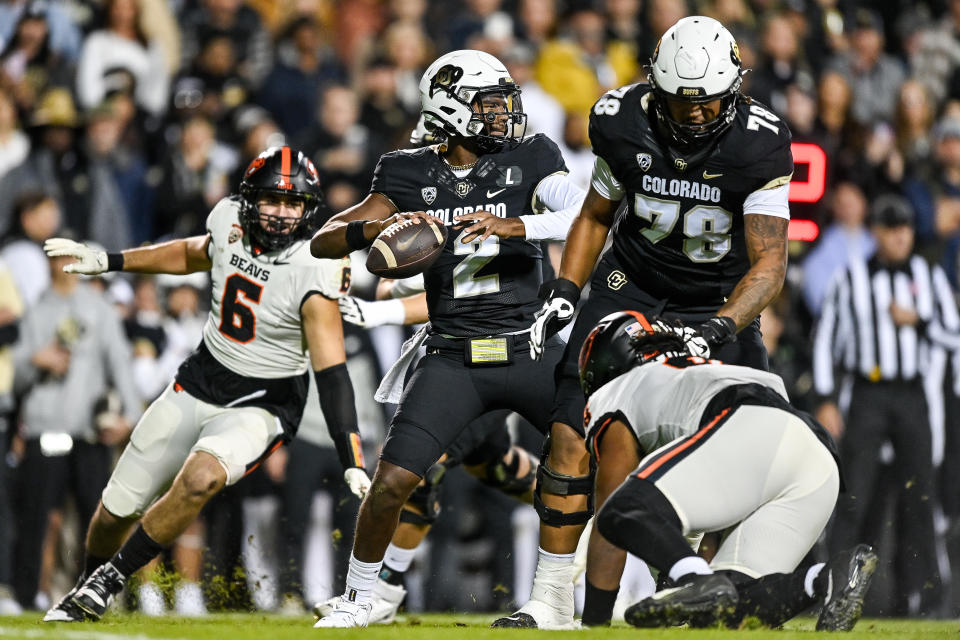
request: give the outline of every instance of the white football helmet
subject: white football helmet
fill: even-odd
[[[730,32],[717,20],[703,16],[691,16],[680,20],[664,33],[652,56],[648,77],[654,93],[657,118],[672,142],[682,149],[703,146],[727,129],[733,121],[743,73],[737,44]],[[694,103],[706,103],[717,99],[722,99],[720,112],[714,120],[701,124],[682,123],[672,119],[666,100]]]
[[[522,141],[526,131],[526,118],[520,98],[521,88],[513,81],[504,65],[492,55],[477,50],[457,50],[441,56],[428,67],[419,84],[422,112],[427,129],[436,134],[474,139],[481,151],[488,153]]]

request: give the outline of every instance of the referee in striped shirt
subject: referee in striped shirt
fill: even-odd
[[[879,532],[863,531],[869,508],[873,503],[879,478],[881,446],[889,440],[895,451],[894,472],[900,500],[899,547],[897,556],[899,612],[914,614],[933,605],[937,594],[924,591],[924,584],[936,574],[932,507],[935,496],[928,408],[922,384],[932,345],[955,345],[956,334],[944,328],[944,308],[956,305],[942,269],[913,254],[913,213],[909,204],[899,196],[883,195],[873,203],[870,222],[877,246],[875,255],[868,260],[852,258],[849,266],[835,273],[815,332],[813,361],[815,390],[823,400],[816,415],[839,442],[847,489],[838,500],[836,517],[829,541],[831,551],[847,548],[863,539],[879,539]],[[840,386],[849,389],[849,406],[843,414],[837,407]]]

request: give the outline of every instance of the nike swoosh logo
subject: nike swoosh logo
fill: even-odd
[[[707,180],[715,178],[720,177],[724,174],[722,173],[717,173],[713,174],[709,173],[705,170],[702,175],[703,179]]]
[[[488,190],[487,193],[487,197],[490,198],[494,197],[499,194],[506,190],[505,189],[505,188],[499,190],[490,192],[492,191]]]
[[[397,248],[402,251],[406,251],[410,246],[416,238],[422,231],[422,229],[418,229],[414,234],[404,240],[397,241]]]

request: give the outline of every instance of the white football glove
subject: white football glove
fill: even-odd
[[[401,300],[366,301],[352,296],[342,296],[338,301],[340,312],[344,320],[354,325],[365,328],[371,328],[389,324],[396,325],[403,325],[405,320],[405,311]]]
[[[84,244],[63,238],[51,238],[45,241],[43,248],[47,255],[51,257],[59,257],[66,256],[75,258],[77,262],[65,265],[62,270],[67,273],[74,273],[86,275],[97,275],[108,271],[108,260],[106,251],[93,249]]]
[[[362,500],[371,486],[371,481],[365,470],[358,467],[352,467],[345,470],[344,475],[344,479],[352,493],[357,497]]]
[[[711,355],[711,350],[708,342],[697,330],[691,327],[684,326],[677,330],[683,338],[688,351],[692,355],[709,359]]]
[[[544,352],[546,341],[571,321],[580,296],[580,288],[571,281],[561,277],[545,283],[541,286],[540,295],[545,301],[542,307],[535,315],[535,320],[530,330],[530,355],[533,360],[540,360]]]

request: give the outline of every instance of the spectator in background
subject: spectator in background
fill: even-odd
[[[260,86],[273,64],[270,36],[256,11],[239,0],[202,0],[186,11],[181,20],[182,46],[182,68],[188,68],[200,55],[200,51],[213,35],[227,37],[235,54],[239,74],[249,86],[255,88]]]
[[[926,253],[944,255],[947,274],[953,286],[957,287],[958,275],[955,257],[960,246],[960,118],[946,117],[939,122],[934,130],[934,155],[927,172],[918,172],[916,176],[905,182],[904,191],[916,213],[915,226],[918,246]]]
[[[875,252],[875,239],[866,226],[868,206],[866,196],[857,184],[850,182],[839,182],[829,196],[831,223],[825,227],[818,242],[805,258],[802,267],[804,300],[810,313],[815,317],[820,314],[827,289],[834,275],[839,269],[848,265],[851,259],[867,260]]]
[[[59,229],[61,224],[61,211],[56,201],[50,196],[38,191],[25,192],[15,203],[13,224],[0,251],[0,258],[5,262],[25,307],[31,307],[50,285],[48,261],[42,250],[43,242],[54,235]]]
[[[604,0],[603,5],[607,25],[606,29],[607,41],[624,43],[636,50],[636,43],[640,41],[643,29],[640,17],[642,3],[638,0]],[[639,52],[635,51],[639,64],[646,64],[645,60],[639,60]]]
[[[925,86],[921,83],[912,79],[904,82],[899,93],[895,121],[896,147],[904,163],[904,172],[909,175],[918,173],[927,174],[929,169],[926,165],[931,161],[933,149],[933,126],[936,113],[936,106]]]
[[[633,49],[621,42],[607,42],[603,15],[593,9],[586,7],[577,9],[566,17],[562,30],[563,37],[552,40],[542,47],[536,67],[536,78],[539,84],[562,105],[565,111],[588,114],[596,99],[604,92],[632,82],[639,70]]]
[[[43,0],[8,0],[0,3],[0,42],[9,43],[14,36],[21,21],[30,17],[42,16],[50,31],[49,40],[51,50],[62,56],[70,63],[75,63],[79,54],[83,37],[82,31],[68,9],[60,3]]]
[[[158,191],[163,196],[157,199],[152,238],[176,237],[203,234],[206,215],[217,202],[229,193],[228,175],[235,163],[235,158],[219,149],[213,124],[201,115],[190,118],[184,125],[178,145],[174,148],[164,164]]]
[[[11,91],[20,110],[25,113],[35,108],[42,93],[51,86],[70,85],[72,77],[72,66],[63,60],[51,44],[50,28],[47,20],[46,3],[31,2],[22,12],[11,35],[0,49],[0,86]]]
[[[308,17],[300,17],[293,21],[279,40],[277,47],[277,62],[266,78],[258,94],[257,102],[268,110],[276,122],[287,136],[293,138],[301,134],[312,122],[312,110],[308,107],[317,103],[323,87],[332,82],[338,82],[344,80],[344,73],[332,50],[323,40],[319,26],[314,20]]]
[[[852,118],[861,125],[868,127],[879,121],[893,122],[898,91],[906,76],[903,64],[891,55],[884,53],[884,31],[882,19],[874,10],[862,7],[854,12],[851,22],[850,49],[834,57],[831,66],[845,75],[856,97],[852,104]]]
[[[395,74],[397,97],[408,111],[419,112],[420,106],[419,80],[429,60],[431,45],[421,26],[411,23],[395,23],[387,28],[382,37],[384,53],[396,70]]]
[[[371,154],[370,133],[359,121],[359,103],[357,95],[348,87],[335,85],[329,87],[323,92],[319,108],[318,122],[309,129],[299,145],[313,160],[321,176],[321,182],[324,186],[327,200],[333,210],[341,209],[335,203],[341,196],[331,190],[333,186],[349,187],[353,195],[347,199],[357,202],[369,179],[375,159]]]
[[[77,67],[76,88],[80,106],[88,110],[98,106],[105,101],[109,90],[108,77],[119,70],[125,70],[133,78],[133,93],[136,105],[154,116],[160,116],[167,107],[170,79],[165,53],[160,42],[149,38],[142,26],[138,0],[109,0],[106,5],[104,18],[101,26],[86,37]]]
[[[22,614],[22,608],[16,600],[11,585],[12,575],[14,523],[15,519],[11,510],[10,497],[11,474],[6,463],[8,442],[14,423],[15,400],[13,391],[14,367],[11,345],[16,342],[19,334],[19,319],[23,312],[22,300],[6,264],[0,259],[0,462],[0,495],[0,616]]]
[[[56,199],[63,216],[63,225],[76,233],[85,235],[108,249],[116,249],[129,243],[130,233],[123,201],[109,166],[87,154],[77,139],[78,130],[82,124],[69,91],[63,88],[54,88],[44,94],[37,109],[33,112],[31,124],[34,128],[38,142],[22,164],[8,173],[0,182],[0,230],[9,228],[12,205],[20,195],[28,191],[44,191]]]
[[[534,76],[534,63],[536,59],[536,53],[530,44],[518,43],[508,49],[501,58],[515,82],[521,87],[521,94],[524,110],[527,114],[527,134],[543,133],[552,140],[558,141],[562,140],[566,117],[562,107],[558,101],[538,84]]]
[[[412,111],[397,96],[397,69],[389,60],[382,56],[377,56],[370,63],[364,72],[361,80],[363,97],[359,122],[370,131],[371,144],[376,148],[371,148],[371,155],[375,156],[399,148],[407,146],[406,132],[414,127],[418,114],[416,110]]]
[[[749,76],[749,94],[771,107],[779,114],[785,113],[787,105],[786,93],[788,86],[796,82],[799,75],[813,78],[805,62],[798,37],[789,19],[783,13],[774,13],[764,20],[762,30],[762,56],[759,68]]]
[[[61,506],[67,494],[74,496],[81,519],[92,517],[112,467],[114,446],[125,441],[143,406],[133,383],[130,353],[118,316],[103,295],[75,275],[64,273],[61,268],[73,258],[50,258],[51,286],[24,316],[15,355],[17,387],[26,391],[22,406],[22,435],[25,441],[24,455],[18,467],[20,493],[15,497],[18,527],[15,548],[14,586],[18,601],[26,608],[35,608],[41,551],[50,511]],[[94,421],[96,402],[106,394],[111,384],[119,390],[123,404],[123,416],[118,423],[101,428]]]
[[[448,25],[445,31],[446,38],[445,49],[450,50],[458,50],[468,48],[468,42],[476,35],[484,35],[500,41],[504,35],[512,36],[514,31],[513,17],[502,9],[503,0],[467,0],[464,7]],[[491,51],[492,55],[499,55],[500,52]]]
[[[229,138],[226,124],[229,116],[248,101],[250,90],[248,82],[241,76],[237,63],[237,48],[229,36],[221,33],[213,33],[201,42],[199,54],[174,82],[172,107],[181,122],[194,115],[200,115],[214,122],[225,139]]]
[[[640,61],[644,64],[648,63],[660,38],[667,29],[681,19],[691,14],[688,0],[648,0],[644,5],[644,22],[648,27],[642,34],[638,47],[638,54]],[[741,58],[743,52],[741,44]]]
[[[828,545],[834,552],[863,537],[876,543],[881,531],[864,531],[878,479],[881,446],[889,440],[897,458],[893,468],[899,508],[896,590],[898,616],[931,612],[939,599],[933,523],[934,477],[928,407],[921,381],[925,373],[923,355],[930,344],[941,344],[950,349],[957,337],[944,327],[944,307],[956,305],[949,290],[932,286],[944,274],[913,253],[913,211],[902,197],[887,195],[876,199],[871,210],[871,230],[876,239],[877,251],[869,261],[855,258],[832,279],[814,337],[813,366],[816,393],[821,399],[816,416],[839,442],[847,489],[840,497]],[[841,375],[853,379],[848,408],[840,410],[837,398]]]
[[[9,171],[24,161],[30,151],[30,141],[28,137],[18,126],[17,108],[9,89],[0,86],[0,179]]]
[[[154,215],[154,185],[150,182],[148,159],[139,149],[124,140],[125,123],[122,109],[126,103],[121,97],[114,100],[108,100],[88,112],[86,125],[85,150],[91,159],[103,164],[111,174],[123,203],[127,223],[133,243],[137,244],[150,240]]]
[[[238,142],[239,161],[228,179],[229,184],[238,184],[243,178],[243,174],[251,161],[265,149],[276,146],[282,146],[287,138],[264,108],[254,105],[239,108],[234,115],[234,125],[235,137]]]
[[[518,38],[538,49],[555,35],[555,31],[558,20],[557,0],[520,0],[517,13],[519,19],[516,27]]]

